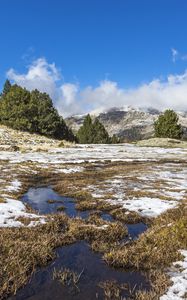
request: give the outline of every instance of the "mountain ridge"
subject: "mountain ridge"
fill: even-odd
[[[98,118],[100,122],[104,125],[110,136],[114,134],[118,136],[123,141],[132,141],[150,138],[154,136],[154,122],[162,112],[152,107],[144,108],[136,108],[129,106],[125,107],[115,107],[105,110],[98,112],[94,111],[90,113],[92,119]],[[69,117],[65,119],[67,125],[76,133],[82,125],[87,114],[83,115],[76,115]],[[184,134],[184,138],[187,138],[187,112],[177,112],[179,117],[179,121],[183,128]]]

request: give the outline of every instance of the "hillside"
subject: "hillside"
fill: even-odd
[[[54,139],[48,138],[44,136],[36,134],[29,134],[31,133],[15,130],[3,125],[0,125],[0,151],[18,151],[16,150],[25,151],[46,151],[50,149],[59,147],[59,145],[67,146],[71,144],[72,146],[72,143],[65,141]]]
[[[151,139],[141,140],[136,143],[136,144],[141,147],[153,147],[170,148],[183,148],[187,149],[187,141],[178,140],[169,138],[149,138]]]
[[[153,137],[153,123],[158,117],[161,112],[157,110],[149,108],[145,110],[137,109],[130,107],[124,108],[114,108],[102,113],[96,114],[91,114],[93,119],[98,117],[99,121],[104,125],[110,136],[115,134],[119,137],[121,137],[123,141],[132,141],[150,138]],[[83,123],[85,115],[75,116],[70,117],[65,120],[67,124],[74,132],[78,131],[78,130]],[[179,122],[182,124],[185,135],[187,138],[187,112],[178,112],[179,118]]]

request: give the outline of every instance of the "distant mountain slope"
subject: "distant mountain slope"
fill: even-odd
[[[154,132],[153,123],[158,117],[161,112],[157,110],[152,108],[144,109],[137,109],[130,107],[124,108],[113,108],[107,111],[97,114],[91,114],[92,119],[98,117],[99,121],[104,125],[108,132],[111,137],[114,134],[122,138],[123,141],[130,141],[139,140],[147,138],[153,137]],[[80,127],[83,123],[85,115],[80,115],[70,117],[65,120],[68,126],[76,133]],[[187,136],[187,112],[178,112],[180,122],[184,128],[185,136]]]

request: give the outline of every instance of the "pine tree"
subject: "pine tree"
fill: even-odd
[[[89,144],[93,143],[94,128],[93,127],[92,120],[89,114],[88,114],[84,120],[83,124],[80,128],[77,134],[77,136],[79,143],[84,144]]]
[[[96,118],[93,124],[94,135],[93,139],[93,143],[95,144],[99,144],[104,143],[102,144],[107,144],[111,142],[108,133],[103,125],[99,122],[98,118]]]
[[[9,80],[7,79],[4,84],[3,91],[1,95],[2,97],[6,95],[10,90],[11,88],[11,84]]]
[[[84,144],[91,144],[106,143],[110,143],[111,141],[107,131],[106,131],[105,127],[101,124],[97,118],[96,118],[94,122],[92,122],[92,120],[89,114],[88,114],[85,119],[83,124],[79,130],[77,134],[77,136],[79,143]]]
[[[76,140],[72,132],[66,125],[62,117],[58,113],[54,107],[51,98],[46,93],[42,93],[37,90],[30,92],[24,88],[16,85],[13,85],[8,93],[3,96],[0,102],[0,123],[19,130],[28,131],[32,133],[37,133],[51,137],[55,138],[71,140],[71,141]]]
[[[178,122],[179,119],[176,113],[172,110],[167,109],[163,114],[161,114],[155,122],[154,124],[155,134],[156,137],[171,138],[181,139],[183,132],[182,127]]]
[[[113,136],[111,138],[111,143],[113,144],[117,144],[121,142],[120,138],[116,135],[114,133]]]

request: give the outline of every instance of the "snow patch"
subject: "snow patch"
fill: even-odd
[[[56,171],[59,172],[59,171],[66,174],[74,173],[79,172],[81,172],[85,169],[82,167],[76,166],[78,167],[74,167],[67,169],[60,169]]]
[[[44,223],[45,221],[43,216],[41,216],[34,214],[28,213],[27,214],[25,205],[20,201],[7,198],[5,203],[0,203],[0,227],[19,227],[24,225],[19,221],[18,222],[17,218],[22,217],[33,219],[37,218],[39,223]],[[29,226],[33,226],[35,224],[31,222]]]
[[[187,149],[174,148],[170,148],[164,149],[165,148],[140,147],[135,145],[127,144],[117,144],[115,145],[78,145],[77,147],[56,149],[51,149],[48,153],[44,152],[31,152],[26,153],[2,151],[1,152],[0,160],[8,160],[13,163],[23,162],[27,161],[36,162],[43,164],[77,163],[90,162],[107,161],[105,160],[118,161],[151,161],[157,161],[161,159],[171,159],[174,161],[183,160],[185,161],[187,153]]]
[[[182,261],[178,261],[172,264],[175,269],[175,271],[174,272],[170,272],[169,274],[173,283],[173,285],[169,287],[169,288],[166,294],[160,297],[160,300],[183,300],[187,298],[184,298],[184,296],[187,292],[187,250],[182,250],[180,251],[183,256],[184,256],[184,260]]]
[[[150,217],[156,217],[167,210],[176,207],[177,203],[176,201],[168,200],[162,200],[158,198],[153,198],[143,197],[138,199],[126,200],[119,199],[117,200],[106,200],[111,204],[120,205],[124,208],[129,210],[130,211],[134,211],[138,213],[143,216]]]
[[[21,186],[21,182],[17,179],[13,180],[10,184],[10,186],[6,188],[6,191],[11,192],[15,192],[19,190]]]

